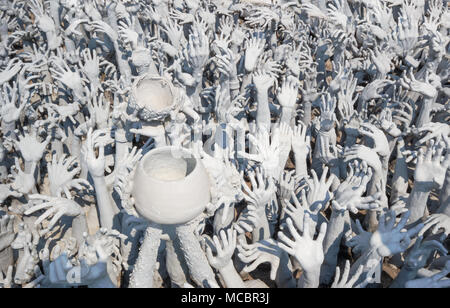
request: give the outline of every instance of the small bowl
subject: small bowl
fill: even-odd
[[[166,78],[149,74],[150,75],[145,75],[137,79],[132,86],[132,97],[139,111],[139,119],[146,121],[163,121],[169,116],[171,112],[177,109],[179,105],[176,95],[175,89],[172,83]]]

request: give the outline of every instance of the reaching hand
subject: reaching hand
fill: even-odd
[[[431,255],[437,250],[441,255],[447,255],[448,252],[443,245],[443,244],[438,241],[434,240],[423,241],[423,237],[419,236],[416,241],[412,249],[409,251],[407,257],[406,255],[404,266],[411,270],[418,270],[425,267]]]
[[[7,83],[3,84],[3,89],[0,93],[0,111],[1,121],[4,123],[13,123],[18,120],[22,111],[26,107],[26,102],[25,100],[21,103],[19,107],[15,107],[18,99],[18,87],[14,83],[12,87]]]
[[[75,176],[80,172],[81,168],[79,165],[74,168],[74,164],[77,164],[75,157],[69,157],[63,156],[57,161],[56,155],[53,154],[52,163],[48,165],[48,175],[50,183],[50,192],[53,197],[61,197],[62,192],[64,192],[67,199],[72,199],[72,195],[70,191],[71,188],[75,188],[79,190],[83,190],[83,185],[86,187],[90,187],[89,182],[84,179],[74,179]]]
[[[447,139],[450,135],[450,127],[447,123],[431,122],[421,126],[418,130],[418,132],[423,133],[425,133],[425,136],[421,138],[418,142],[421,144],[425,143],[435,138],[443,138],[447,137]]]
[[[208,37],[206,34],[206,29],[204,24],[200,23],[194,23],[193,30],[189,36],[189,41],[187,47],[188,62],[192,65],[193,70],[199,74],[202,72],[208,58],[210,52],[209,47],[209,42]]]
[[[371,248],[376,250],[381,257],[387,257],[405,251],[409,246],[413,237],[418,234],[424,225],[420,224],[412,228],[407,231],[403,229],[408,221],[410,215],[410,211],[404,213],[396,226],[396,215],[394,211],[391,211],[386,214],[382,214],[379,220],[378,230],[373,234],[370,243]]]
[[[308,202],[311,206],[314,212],[317,212],[325,209],[327,204],[332,196],[329,190],[332,184],[334,179],[334,175],[331,175],[328,179],[326,179],[328,172],[328,167],[325,167],[323,170],[320,180],[319,180],[317,175],[314,170],[311,169],[312,179],[307,179],[306,182],[308,184],[309,190],[307,196]]]
[[[21,153],[25,161],[30,162],[34,162],[36,163],[40,161],[43,155],[45,150],[51,139],[50,134],[45,141],[41,142],[38,139],[36,135],[37,131],[33,131],[31,134],[26,132],[24,136],[19,136],[19,141],[14,140],[14,144]]]
[[[359,254],[360,255],[366,251],[370,248],[370,242],[372,235],[372,233],[364,230],[359,220],[357,218],[356,221],[356,228],[352,225],[353,230],[356,234],[357,235],[353,236],[351,230],[346,234],[346,245],[351,248],[353,253],[355,254]]]
[[[240,234],[244,234],[247,232],[252,232],[258,227],[262,225],[261,209],[253,205],[249,204],[241,214],[237,220],[233,225],[233,228]]]
[[[227,266],[232,262],[232,257],[236,248],[237,236],[236,231],[231,228],[229,228],[226,233],[223,229],[220,232],[220,239],[214,234],[213,240],[215,244],[216,256],[214,256],[210,247],[207,248],[207,257],[210,264],[217,270],[223,269]]]
[[[85,74],[89,80],[92,92],[96,93],[97,90],[101,90],[100,73],[100,60],[95,49],[91,52],[88,48],[82,52],[82,56],[84,60],[84,64],[82,70]]]
[[[50,69],[53,78],[66,86],[73,91],[74,94],[77,98],[82,100],[84,97],[83,84],[83,80],[78,70],[73,71],[69,66],[66,61],[62,61],[59,59],[56,61],[52,62],[56,69]]]
[[[438,93],[437,89],[433,86],[429,80],[429,78],[428,74],[426,75],[425,80],[424,82],[418,81],[416,80],[412,71],[410,71],[409,77],[405,74],[400,81],[402,86],[407,89],[417,92],[423,95],[428,98],[432,98],[436,97]]]
[[[289,231],[293,238],[293,240],[288,237],[282,232],[278,232],[279,241],[278,246],[292,256],[296,258],[303,270],[307,272],[311,271],[312,272],[316,271],[320,267],[324,260],[324,254],[322,245],[326,232],[327,226],[324,222],[321,226],[316,241],[312,238],[309,232],[305,232],[305,230],[310,230],[309,226],[312,221],[309,214],[305,214],[303,226],[302,235],[300,235],[294,226],[292,220],[288,218],[287,220],[287,224]]]
[[[416,167],[414,174],[415,181],[423,184],[431,188],[435,186],[441,188],[444,182],[446,171],[448,167],[450,162],[445,159],[443,161],[443,152],[445,148],[444,144],[445,143],[441,142],[435,145],[434,140],[431,140],[426,152],[422,148],[419,150],[418,159]]]
[[[287,79],[283,81],[282,85],[279,89],[278,95],[277,97],[280,104],[283,108],[294,108],[297,100],[298,90],[299,86],[298,81],[294,78],[288,77]]]
[[[109,127],[110,113],[111,104],[107,100],[103,94],[100,94],[98,98],[94,93],[91,99],[88,103],[88,107],[91,117],[95,118],[95,121],[98,129],[105,129]]]
[[[25,215],[29,215],[45,208],[45,213],[40,216],[35,222],[35,226],[37,226],[46,219],[53,216],[46,228],[41,231],[41,235],[48,233],[63,216],[76,217],[84,213],[80,205],[73,200],[57,197],[52,197],[44,195],[29,195],[30,199],[33,200],[42,201],[43,203],[33,206],[26,211],[25,210]]]
[[[288,199],[290,198],[292,193],[296,191],[298,187],[300,179],[302,179],[297,175],[295,174],[295,170],[291,170],[293,171],[285,171],[279,181],[278,186],[278,190],[277,194],[279,195],[280,199],[281,200]]]
[[[242,186],[243,190],[247,193],[244,197],[247,202],[254,205],[258,208],[262,208],[265,209],[266,205],[271,201],[274,195],[276,188],[273,179],[263,174],[262,170],[257,168],[256,172],[252,172],[248,174],[251,184],[252,188],[251,191],[247,184],[243,180]]]
[[[30,173],[23,171],[20,165],[18,158],[15,158],[15,164],[12,169],[9,177],[13,179],[13,183],[11,185],[12,189],[17,191],[22,194],[28,194],[35,189],[36,180],[35,182],[34,172],[37,164],[34,161],[32,164]]]
[[[349,210],[354,214],[358,213],[360,209],[375,209],[380,206],[379,202],[382,192],[379,192],[373,196],[363,197],[362,196],[366,189],[366,187],[372,177],[372,172],[365,161],[360,165],[356,160],[353,164],[350,164],[350,171],[346,179],[338,188],[335,193],[335,199],[333,202],[333,209],[338,210]]]
[[[274,85],[275,79],[274,77],[267,73],[263,71],[260,71],[253,74],[253,82],[257,90],[261,92],[262,93],[267,93],[268,90]]]
[[[349,260],[346,260],[344,271],[341,277],[340,272],[340,267],[336,267],[335,279],[331,287],[332,288],[364,288],[373,281],[372,276],[373,274],[369,273],[366,278],[361,284],[355,285],[359,279],[364,270],[364,266],[362,265],[359,267],[353,277],[349,278],[350,272],[350,264]]]
[[[267,263],[271,264],[270,277],[271,280],[275,280],[278,270],[280,262],[281,257],[285,252],[278,246],[276,241],[272,239],[262,240],[256,243],[252,244],[248,244],[242,241],[241,240],[237,247],[239,252],[238,256],[243,262],[247,264],[243,270],[249,273],[255,270],[260,264]]]
[[[320,130],[326,132],[327,132],[333,129],[336,118],[335,110],[336,106],[336,99],[331,97],[331,96],[328,92],[326,96],[322,96],[322,99],[320,107],[321,112],[320,117]]]
[[[87,135],[87,138],[82,147],[81,154],[88,167],[89,171],[93,177],[103,177],[104,175],[106,161],[104,153],[105,144],[112,140],[104,130],[96,130],[94,133],[91,127]],[[98,158],[95,152],[96,147],[99,149],[98,154]]]
[[[312,219],[310,220],[314,223],[310,223],[310,235],[314,236],[316,228],[316,225],[318,221],[318,216],[319,210],[312,210],[310,205],[307,200],[305,190],[302,190],[300,200],[299,199],[294,192],[291,194],[290,199],[286,199],[282,201],[285,206],[285,211],[293,221],[295,226],[300,230],[304,230],[303,222],[304,224],[304,218],[306,214],[310,215]],[[291,203],[291,199],[292,200],[294,204]]]
[[[384,96],[378,93],[387,85],[392,84],[392,81],[386,80],[377,79],[365,87],[361,95],[361,100],[365,102],[369,101],[373,99],[386,98],[385,94]]]
[[[254,37],[252,38],[246,42],[245,47],[246,51],[245,56],[245,67],[248,72],[252,72],[255,70],[257,63],[258,58],[262,53],[264,51],[265,43],[265,38],[261,37]]]
[[[256,137],[250,134],[248,136],[249,141],[255,146],[257,150],[257,154],[249,154],[245,152],[241,151],[238,152],[238,155],[244,158],[255,161],[260,163],[265,175],[270,176],[277,180],[278,180],[281,173],[279,169],[280,151],[280,146],[279,139],[274,138],[270,139],[269,133],[267,131],[259,130],[257,133]]]
[[[306,159],[306,158],[309,153],[311,149],[310,140],[311,137],[308,128],[303,123],[299,122],[297,126],[293,129],[292,140],[292,148],[295,154]]]
[[[363,145],[355,145],[345,151],[345,161],[347,162],[356,159],[364,160],[368,166],[372,168],[374,172],[380,174],[382,171],[382,165],[380,159],[378,155],[374,150]]]
[[[408,281],[405,285],[406,288],[446,288],[450,287],[450,279],[446,278],[450,272],[450,260],[446,265],[444,269],[440,272],[436,274],[431,277],[421,278],[413,280]]]
[[[375,144],[374,150],[381,156],[386,157],[390,154],[390,150],[388,141],[385,134],[379,129],[374,125],[369,123],[362,123],[359,131],[363,135],[370,138],[374,141],[374,146]]]
[[[93,21],[91,24],[94,28],[95,31],[104,33],[109,36],[112,41],[117,41],[119,38],[119,34],[115,31],[114,31],[112,27],[105,22],[104,22],[100,20],[96,20],[98,21]]]

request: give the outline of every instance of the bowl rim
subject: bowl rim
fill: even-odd
[[[160,147],[150,151],[141,159],[140,163],[143,174],[149,178],[153,181],[157,183],[163,184],[172,183],[170,184],[176,183],[180,183],[185,181],[192,177],[195,171],[198,169],[201,162],[192,152],[185,148],[180,147],[168,146],[163,146],[165,147]],[[195,160],[195,166],[193,170],[187,175],[181,179],[172,181],[166,181],[155,178],[149,175],[144,167],[145,161],[151,157],[151,156],[165,152],[171,153],[173,151],[180,151],[189,155]]]
[[[166,78],[165,77],[149,73],[144,75],[137,78],[133,84],[132,87],[133,96],[135,97],[137,106],[141,109],[147,109],[156,113],[165,112],[163,111],[171,110],[176,103],[176,99],[175,90],[172,83]],[[150,108],[146,106],[140,106],[137,101],[137,94],[139,86],[142,82],[147,81],[147,80],[152,81],[158,81],[163,82],[169,87],[170,95],[172,96],[171,103],[171,104],[161,110],[157,111]]]

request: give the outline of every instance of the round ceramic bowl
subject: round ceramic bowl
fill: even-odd
[[[172,225],[173,224],[182,224],[188,222],[196,217],[203,212],[210,200],[210,184],[208,175],[200,159],[195,158],[191,152],[185,149],[173,147],[162,147],[151,151],[142,158],[137,169],[134,180],[133,196],[135,200],[135,206],[138,213],[150,221],[160,224]]]
[[[168,117],[173,110],[177,109],[178,106],[174,88],[171,82],[166,78],[149,74],[142,76],[135,81],[132,87],[132,93],[133,99],[139,110],[139,116],[141,120],[148,121],[161,121]]]

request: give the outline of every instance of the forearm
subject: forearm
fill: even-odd
[[[372,247],[371,247],[363,253],[355,262],[351,267],[350,272],[350,276],[356,275],[355,274],[362,265],[363,267],[363,272],[358,280],[355,285],[361,283],[366,279],[368,274],[373,268],[375,266],[381,265],[382,257],[375,251],[377,250]]]
[[[308,174],[307,163],[307,156],[299,154],[294,151],[296,175],[301,177],[305,176],[305,178]]]
[[[318,288],[320,281],[320,267],[319,265],[316,269],[312,269],[308,271],[304,270],[299,280],[298,281],[297,287],[300,288]]]
[[[50,14],[55,23],[57,32],[59,35],[60,29],[61,28],[60,25],[61,25],[60,18],[59,9],[60,11],[60,6],[59,1],[55,0],[51,0],[53,1],[50,1]]]
[[[258,129],[264,129],[268,131],[270,131],[270,127],[271,121],[270,111],[268,99],[268,95],[267,90],[257,90],[257,109],[256,122]]]
[[[252,238],[253,243],[255,243],[262,240],[269,239],[271,238],[269,222],[265,213],[265,205],[262,212],[261,210],[259,214],[259,218],[260,224],[256,226],[252,233],[253,237]]]
[[[392,187],[391,200],[394,200],[396,197],[407,194],[408,184],[408,169],[405,158],[401,154],[397,154],[396,164],[395,165],[395,171],[393,175],[392,182]]]
[[[358,102],[357,109],[358,113],[362,113],[365,110],[367,110],[368,101],[366,101],[361,95],[359,99],[358,98]]]
[[[431,191],[430,187],[423,183],[415,182],[413,188],[411,192],[408,200],[407,207],[411,214],[410,213],[409,223],[414,223],[420,219],[424,216],[428,198]]]
[[[289,255],[285,252],[283,250],[281,257],[280,256],[280,261],[275,281],[276,285],[281,288],[295,288],[296,286],[296,281],[293,276],[293,273],[291,269],[292,266],[290,262]]]
[[[104,177],[93,177],[94,184],[96,195],[98,209],[101,227],[111,230],[113,229],[114,216],[119,212],[112,199],[107,187],[106,182]]]
[[[1,122],[1,128],[3,135],[3,136],[7,136],[11,138],[16,139],[16,135],[14,131],[15,129],[15,121],[11,122],[5,122],[3,119]],[[0,80],[0,85],[2,84]]]
[[[13,265],[14,264],[13,251],[10,245],[9,247],[7,247],[1,251],[0,252],[0,272],[6,273],[9,266]]]
[[[88,232],[88,226],[86,216],[84,212],[78,216],[73,218],[72,225],[72,237],[74,237],[77,241],[80,246],[84,242],[84,238],[83,234],[87,232]]]
[[[417,128],[421,128],[422,126],[431,122],[431,118],[430,116],[431,112],[435,99],[425,98],[424,97],[422,107],[418,117],[416,123]]]
[[[115,160],[116,164],[120,162],[128,153],[128,151],[130,147],[129,145],[126,137],[126,133],[124,129],[117,129],[115,133],[115,141],[116,147]]]
[[[383,178],[387,180],[389,165],[389,156],[380,156],[380,160],[382,165],[383,177]]]
[[[3,184],[3,181],[7,179],[9,173],[8,172],[7,166],[6,165],[6,161],[2,161],[1,163],[0,161],[0,180]]]
[[[281,118],[280,123],[284,123],[289,126],[290,126],[292,119],[293,114],[294,112],[294,108],[290,107],[282,107],[281,114]]]
[[[302,118],[301,116],[301,121],[302,121],[304,125],[308,126],[311,122],[312,116],[312,102],[308,101],[305,101],[303,105],[304,107],[304,112]]]
[[[343,234],[345,233],[345,224],[349,217],[348,211],[341,211],[333,209],[330,220],[328,224],[327,231],[323,244],[324,252],[324,262],[321,268],[321,283],[329,283],[332,279],[336,268],[340,246]]]
[[[125,80],[130,80],[132,75],[131,73],[131,69],[128,63],[128,62],[123,59],[123,55],[121,51],[120,52],[120,47],[117,41],[113,41],[116,57],[116,58],[121,76],[123,76],[127,79]]]
[[[202,89],[203,72],[203,68],[195,68],[192,77],[194,78],[195,82],[195,87],[193,88],[193,92],[189,93],[189,97],[193,103],[193,105],[197,108],[201,107],[201,104],[200,93]]]
[[[437,212],[439,213],[443,213],[449,216],[450,216],[450,168],[448,168],[446,172],[446,177],[444,183],[439,199],[441,202],[441,204]]]
[[[227,288],[245,288],[245,284],[233,265],[232,261],[230,259],[230,262],[224,267],[219,270],[219,272],[224,281]]]
[[[244,75],[240,89],[240,93],[245,95],[248,85],[252,83],[252,74],[250,73],[248,73]]]
[[[233,100],[239,95],[240,89],[240,83],[236,76],[236,79],[230,81],[230,89],[231,99]]]
[[[290,150],[291,152],[291,148],[290,146],[286,147],[284,146],[280,148],[279,159],[279,171],[282,173],[285,168],[287,162],[289,158]]]
[[[128,63],[124,58],[119,45],[118,40],[114,40],[113,38],[109,38],[111,39],[114,46],[117,64],[118,64],[119,70],[122,76],[126,78],[126,80],[130,80],[131,76],[131,69]],[[118,32],[118,27],[117,18],[115,10],[116,9],[116,5],[112,5],[108,8],[107,17],[107,22],[116,33]]]
[[[374,172],[372,180],[368,184],[366,195],[369,196],[373,195],[379,192],[377,185],[382,189],[381,194],[387,195],[385,190],[386,186],[386,179],[383,174],[381,170],[378,170]],[[365,221],[368,225],[368,231],[373,232],[377,229],[378,225],[378,218],[377,211],[373,210],[369,210],[365,217]],[[388,207],[387,202],[381,204],[381,207],[385,208]]]

